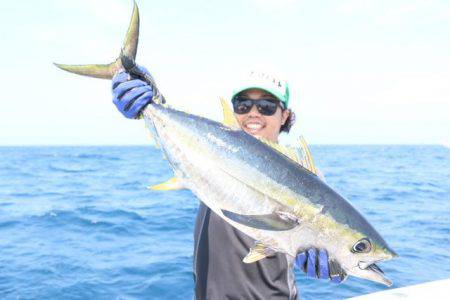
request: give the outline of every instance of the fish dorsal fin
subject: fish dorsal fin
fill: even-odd
[[[161,191],[176,190],[184,189],[185,188],[183,185],[182,180],[176,177],[174,177],[164,182],[156,185],[150,186],[149,185],[148,189]]]
[[[284,146],[261,137],[258,137],[259,140],[274,149],[288,157],[313,173],[318,175],[318,171],[314,163],[311,153],[307,144],[303,136],[300,136],[298,140],[299,146],[295,147]]]
[[[317,175],[318,171],[313,160],[312,155],[306,142],[306,141],[303,136],[300,136],[298,140],[299,147],[295,148],[296,152],[297,155],[302,166],[307,169],[313,173]]]
[[[220,98],[223,114],[223,124],[233,129],[238,129],[241,127],[240,126],[235,117],[233,111],[226,100],[222,98]]]
[[[243,260],[244,263],[252,263],[271,255],[275,254],[274,250],[259,242],[256,242],[255,244],[250,250]]]
[[[295,150],[292,148],[281,145],[277,143],[273,142],[261,137],[258,137],[259,140],[265,144],[269,146],[275,150],[283,154],[293,160],[297,162],[297,163],[301,163],[297,154]]]

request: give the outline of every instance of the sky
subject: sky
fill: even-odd
[[[290,143],[301,134],[312,144],[449,144],[450,138],[450,1],[378,0],[307,1],[295,0],[193,0],[189,1],[173,0],[160,1],[136,0],[140,10],[141,28],[137,62],[150,70],[163,94],[172,106],[219,121],[221,117],[220,97],[228,98],[239,77],[252,70],[261,70],[287,80],[291,89],[291,103],[298,120],[290,134],[283,137],[283,142]],[[0,87],[2,96],[0,114],[0,145],[130,145],[151,143],[142,120],[125,120],[112,103],[110,81],[77,76],[57,69],[52,62],[70,64],[109,63],[118,56],[133,7],[132,0],[23,0],[4,2],[0,11],[1,59]]]

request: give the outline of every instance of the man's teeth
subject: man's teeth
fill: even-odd
[[[251,129],[261,129],[263,126],[260,124],[252,123],[248,123],[250,124],[246,124],[246,128],[247,127]]]

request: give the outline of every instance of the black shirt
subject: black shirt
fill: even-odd
[[[195,240],[194,262],[195,295],[197,300],[210,299],[290,299],[298,299],[293,270],[293,259],[283,254],[279,253],[250,264],[243,263],[242,261],[256,241],[231,226],[201,202],[196,220],[194,236]]]

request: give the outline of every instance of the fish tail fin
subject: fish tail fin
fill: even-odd
[[[114,62],[109,64],[97,64],[75,65],[70,65],[54,63],[54,65],[63,70],[80,75],[82,75],[96,78],[107,79],[111,79],[117,71],[121,70],[121,63],[119,59]]]
[[[75,65],[70,65],[54,63],[58,68],[66,71],[77,74],[92,77],[106,79],[110,79],[119,71],[124,68],[122,64],[122,61],[125,56],[129,60],[135,61],[137,51],[139,34],[139,10],[135,1],[131,19],[120,54],[120,57],[110,64],[97,64]]]

